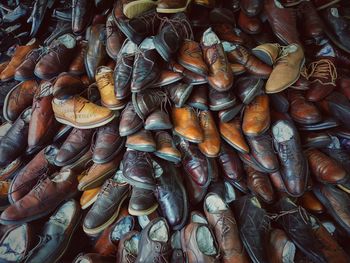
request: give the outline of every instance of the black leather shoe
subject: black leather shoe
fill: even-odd
[[[243,104],[250,104],[255,97],[263,94],[263,90],[262,89],[264,85],[264,81],[262,79],[256,78],[253,76],[243,76],[238,79],[235,84],[236,85],[235,90],[236,94]]]
[[[279,111],[277,112],[287,113],[289,109],[289,102],[284,93],[283,92],[279,92],[281,93],[270,94],[270,101],[272,106],[274,110]]]
[[[30,37],[34,37],[37,33],[40,27],[45,15],[47,9],[52,7],[55,2],[55,0],[36,0],[33,10],[31,14],[31,15],[27,21],[28,23],[32,23],[32,29],[31,27]]]
[[[317,131],[334,128],[340,126],[340,122],[336,119],[332,117],[327,117],[322,121],[318,123],[314,124],[298,125],[298,129],[301,131]]]
[[[332,94],[327,97],[326,97],[325,101],[327,102],[329,109],[332,115],[338,119],[346,128],[350,128],[350,103],[348,99],[342,94],[338,92],[333,92]]]

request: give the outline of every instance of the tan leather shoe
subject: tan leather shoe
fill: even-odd
[[[127,147],[134,150],[146,152],[155,152],[156,150],[156,144],[150,131],[143,129],[131,135],[127,136],[126,144],[126,148]]]
[[[38,47],[39,45],[38,41],[34,38],[33,39],[29,41],[26,45],[22,46],[18,46],[15,51],[13,56],[12,56],[11,60],[4,70],[1,72],[0,76],[0,80],[3,81],[7,81],[13,78],[15,74],[16,69],[23,61],[26,57],[27,54],[32,50]]]
[[[268,65],[272,66],[276,61],[278,57],[280,48],[280,45],[277,43],[264,43],[252,49],[252,53],[258,58]]]
[[[178,163],[181,161],[181,154],[175,146],[173,140],[171,136],[168,132],[164,131],[158,131],[155,136],[157,147],[157,149],[155,153],[154,151],[154,155],[158,156],[158,157],[166,160],[171,162]]]
[[[249,152],[249,148],[241,131],[241,125],[239,117],[232,120],[232,121],[224,123],[225,122],[220,122],[219,127],[220,133],[222,138],[235,149],[243,153],[247,153]]]
[[[121,109],[125,107],[125,102],[123,102],[117,99],[116,96],[114,87],[113,70],[108,67],[104,66],[102,66],[97,69],[95,77],[96,79],[96,83],[100,93],[101,97],[101,104],[106,107],[112,110],[116,110]]]
[[[99,127],[104,125],[108,123],[113,120],[115,116],[112,111],[104,107],[99,106],[82,97],[78,96],[75,96],[68,99],[61,100],[57,99],[52,99],[52,105],[56,120],[61,123],[72,126],[76,128],[83,129],[89,129]]]
[[[255,98],[249,105],[247,105],[244,111],[243,122],[242,128],[245,135],[250,136],[255,136],[263,133],[269,128],[270,124],[270,116],[269,103],[269,99],[267,95],[260,95]]]
[[[277,93],[282,91],[293,85],[299,78],[301,70],[305,63],[305,59],[303,49],[299,45],[295,44],[288,45],[290,46],[281,47],[279,56],[270,75],[268,79],[265,87],[266,93]]]
[[[157,9],[156,9],[158,13],[175,13],[182,12],[186,11],[187,8],[191,1],[192,0],[159,0],[158,2]]]
[[[199,116],[201,128],[202,128],[204,135],[204,141],[198,145],[201,152],[205,155],[209,157],[215,157],[219,154],[220,150],[221,140],[220,135],[217,129],[214,118],[213,117],[210,112],[211,111],[202,111]]]
[[[95,202],[100,191],[101,187],[97,187],[92,189],[84,191],[80,199],[80,203],[81,207],[83,210],[89,207]]]
[[[199,121],[197,115],[194,110],[190,107],[186,107],[180,108],[173,107],[172,112],[172,117],[173,121],[174,131],[176,133],[180,136],[191,142],[198,143],[202,142],[204,139],[204,135],[199,123]]]
[[[6,68],[10,61],[6,61],[1,63],[0,64],[0,73]]]

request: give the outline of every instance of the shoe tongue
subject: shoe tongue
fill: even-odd
[[[61,35],[58,39],[57,37],[57,42],[58,42],[65,46],[66,48],[71,49],[75,47],[76,46],[76,42],[75,38],[71,35],[70,34],[66,34],[62,36]]]
[[[330,11],[332,15],[333,16],[337,18],[339,18],[339,12],[337,8],[331,8]]]
[[[143,50],[148,50],[155,49],[155,46],[153,41],[153,37],[148,37],[150,38],[146,38],[140,45],[139,48]]]
[[[221,43],[217,35],[213,32],[212,28],[208,28],[203,34],[203,42],[205,46],[210,46]]]

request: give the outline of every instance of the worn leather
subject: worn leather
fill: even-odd
[[[79,75],[83,74],[85,71],[84,60],[84,56],[87,49],[87,44],[89,44],[85,41],[79,41],[77,45],[77,50],[76,54],[73,59],[69,67],[69,72]]]
[[[264,83],[261,79],[257,78],[253,78],[252,76],[249,76],[245,77],[241,77],[236,81],[235,86],[235,90],[236,94],[239,98],[244,104],[250,104],[255,97],[262,94],[263,92],[263,87]]]
[[[192,92],[193,88],[194,87],[190,84],[181,82],[178,82],[171,84],[166,87],[167,91],[168,91],[168,95],[172,102],[178,107],[183,107],[185,103],[188,99]]]
[[[198,146],[201,152],[205,155],[209,157],[215,157],[219,154],[221,142],[221,138],[217,128],[216,125],[214,118],[211,113],[210,111],[201,111],[200,115],[199,116],[200,123],[203,133],[203,138],[204,138],[203,142],[199,143]]]
[[[231,90],[220,92],[215,89],[211,88],[209,88],[209,108],[213,111],[218,111],[227,109],[235,105],[237,100],[235,95],[233,91]]]
[[[33,79],[35,78],[34,71],[36,64],[40,58],[41,53],[42,55],[42,50],[41,48],[37,48],[30,51],[26,56],[20,65],[18,65],[15,71],[14,78],[20,80],[28,80]]]
[[[62,96],[72,95],[77,94],[82,92],[85,88],[86,87],[82,81],[79,77],[74,75],[71,73],[64,72],[57,76],[57,78],[53,86],[53,96],[57,98],[59,98]]]
[[[208,75],[208,67],[204,61],[203,58],[203,54],[201,49],[200,44],[192,40],[186,39],[185,39],[182,44],[178,52],[178,60],[181,65],[185,68],[196,73],[204,76]]]
[[[116,66],[114,72],[114,88],[117,99],[124,99],[130,95],[131,93],[131,87],[130,87],[132,76],[132,72],[134,60],[134,55],[125,54],[121,53],[117,60]]]
[[[129,102],[124,109],[121,114],[119,126],[119,130],[120,136],[126,136],[134,133],[140,129],[142,128],[143,123],[142,121],[135,111],[134,107],[132,102]]]
[[[254,136],[259,135],[265,132],[269,128],[271,119],[270,117],[269,98],[267,95],[259,95],[248,105],[246,107],[244,111],[243,121],[242,125],[242,129],[245,135],[250,136]]]
[[[248,166],[247,165],[245,169],[247,176],[247,185],[249,189],[263,201],[267,203],[271,203],[273,202],[275,198],[275,194],[272,185],[268,176],[267,175],[255,170]]]
[[[240,4],[241,10],[248,16],[252,16],[250,17],[256,16],[262,11],[263,7],[263,1],[259,0],[242,0],[241,2],[240,0]]]
[[[219,127],[220,133],[223,139],[229,144],[233,147],[240,152],[244,153],[248,153],[249,151],[249,146],[248,146],[244,137],[241,130],[241,125],[240,118],[236,117],[236,118],[228,122],[220,122]]]
[[[251,35],[258,34],[263,30],[263,25],[261,21],[258,17],[252,17],[248,16],[241,10],[240,14],[239,12],[238,23],[239,27],[246,33]]]

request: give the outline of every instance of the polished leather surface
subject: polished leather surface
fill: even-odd
[[[247,185],[248,187],[258,198],[267,203],[271,203],[274,201],[275,197],[274,189],[273,188],[269,178],[267,175],[255,170],[250,167],[247,166],[245,169],[248,179],[247,180]]]
[[[239,14],[238,23],[238,24],[240,27],[245,33],[253,35],[258,34],[262,31],[263,27],[263,25],[259,18],[255,17],[250,17],[246,15],[242,10]]]
[[[239,98],[244,104],[250,104],[253,99],[257,96],[262,94],[262,90],[264,83],[261,79],[252,77],[253,76],[248,76],[244,77],[240,77],[235,83],[235,90],[236,94]]]
[[[220,92],[212,88],[209,88],[209,106],[212,111],[218,111],[227,109],[235,105],[236,101],[237,100],[235,95],[232,90],[231,90]]]
[[[83,33],[83,32],[90,21],[91,21],[92,11],[93,6],[92,5],[92,1],[84,0],[73,0],[72,3],[72,29],[75,34],[79,34]]]
[[[132,134],[136,132],[140,129],[142,128],[142,121],[135,111],[133,104],[129,102],[124,109],[121,114],[119,126],[119,132],[121,136],[126,136]]]
[[[57,78],[53,86],[53,96],[56,98],[60,98],[61,96],[68,95],[73,95],[82,92],[85,88],[85,86],[82,80],[78,76],[74,75],[71,73],[64,72],[57,76]]]

